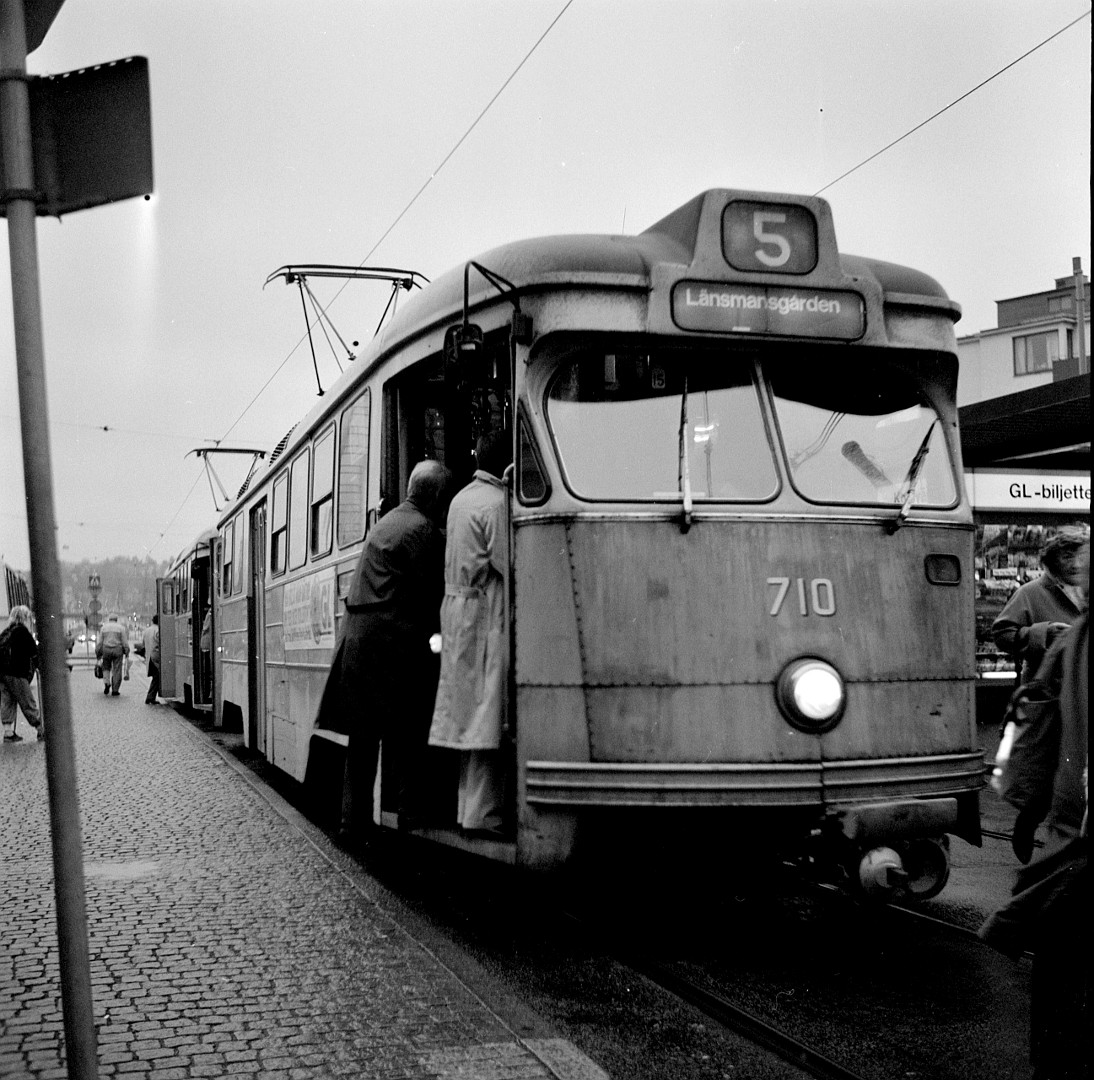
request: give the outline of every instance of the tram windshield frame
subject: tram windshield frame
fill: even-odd
[[[743,348],[710,342],[664,343],[621,337],[616,341],[600,338],[558,343],[545,354],[556,367],[545,389],[545,415],[565,484],[577,498],[592,502],[678,503],[687,485],[693,503],[767,503],[778,497],[785,477],[803,500],[820,505],[951,508],[958,504],[957,477],[940,416],[925,391],[930,373],[918,374],[895,359],[892,350],[837,350],[838,360],[822,346],[783,343],[771,348]]]

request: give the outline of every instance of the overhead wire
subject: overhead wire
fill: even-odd
[[[363,266],[411,209],[432,182],[463,144],[573,3],[575,0],[566,0],[562,7],[495,93],[417,191],[376,241],[358,264],[358,268]],[[310,334],[304,333],[225,432],[222,439],[230,434],[254,405],[307,338]],[[200,479],[200,473],[175,515],[164,529],[156,543],[162,541],[167,531],[181,513]],[[335,293],[327,307],[337,299],[349,282],[344,282]]]
[[[856,165],[814,192],[814,196],[819,195],[863,167],[925,126],[1019,63],[1080,22],[1091,15],[1092,8],[1082,14],[966,92]]]
[[[426,189],[466,140],[572,4],[575,0],[566,0],[563,6],[492,97],[441,161],[432,171],[430,175],[372,246],[357,266],[363,266],[419,199]],[[305,333],[297,342],[225,433],[225,437],[233,430],[253,406],[307,338]],[[349,282],[344,282],[335,293],[327,307],[336,299],[347,286]]]

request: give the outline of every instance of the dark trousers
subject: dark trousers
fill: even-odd
[[[381,793],[381,806],[403,815],[420,815],[423,811],[423,787],[428,786],[427,741],[439,672],[439,661],[423,642],[416,654],[406,643],[358,639],[347,633],[343,647],[339,707],[346,722],[349,738],[342,801],[342,828],[361,836],[367,833],[373,823],[373,796],[381,740],[384,746],[384,775],[391,780]]]
[[[121,648],[106,647],[103,652],[102,660],[104,685],[108,686],[111,691],[116,694],[119,692],[124,673],[125,654]]]
[[[1090,953],[1091,947],[1089,869],[1085,856],[1081,865],[1049,907],[1041,913],[1031,972],[1031,1056],[1034,1067],[1033,1080],[1089,1080],[1091,1061],[1089,1030]]]
[[[159,665],[156,661],[147,660],[147,670],[151,680],[145,700],[146,703],[155,703],[160,691],[160,672]]]

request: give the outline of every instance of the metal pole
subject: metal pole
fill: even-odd
[[[1082,272],[1080,257],[1073,257],[1073,265],[1075,296],[1075,305],[1077,325],[1077,374],[1085,374],[1087,370],[1085,343],[1085,285]]]
[[[23,0],[0,0],[0,116],[4,161],[2,192],[7,214],[21,429],[35,613],[42,660],[39,683],[44,722],[47,729],[46,758],[54,871],[58,948],[68,1076],[72,1080],[97,1080],[97,1052],[91,984],[75,754],[61,615],[62,603],[57,552],[36,237],[33,164]]]

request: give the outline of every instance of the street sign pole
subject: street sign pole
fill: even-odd
[[[47,729],[46,754],[54,869],[59,959],[68,1075],[71,1080],[98,1080],[97,1053],[91,981],[75,754],[61,612],[62,603],[57,552],[36,236],[33,154],[26,64],[27,42],[23,0],[0,0],[0,131],[3,148],[2,198],[7,214],[23,457],[35,610],[42,662],[40,685],[44,720]]]

